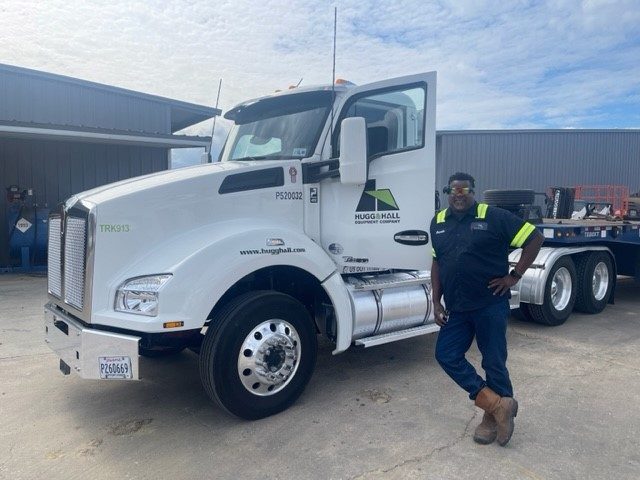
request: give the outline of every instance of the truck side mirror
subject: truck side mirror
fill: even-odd
[[[339,169],[341,183],[353,185],[365,184],[367,180],[367,142],[366,123],[364,118],[360,117],[345,118],[341,123]]]

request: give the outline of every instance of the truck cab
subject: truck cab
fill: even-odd
[[[293,191],[281,192],[276,201],[302,200],[304,233],[327,252],[342,273],[360,273],[393,269],[427,269],[431,258],[422,249],[410,248],[397,242],[396,235],[408,230],[425,233],[434,211],[433,206],[435,175],[435,139],[433,126],[430,135],[425,136],[427,84],[420,75],[358,87],[348,87],[320,90],[292,91],[239,105],[224,116],[235,122],[221,156],[221,162],[261,161],[289,159],[301,161],[286,169]],[[359,152],[347,151],[346,158],[341,158],[341,130],[344,119],[364,118],[364,137],[357,138],[358,131],[346,137],[347,149],[353,144],[359,148]],[[359,178],[345,178],[344,171],[347,162],[355,162],[360,169]]]

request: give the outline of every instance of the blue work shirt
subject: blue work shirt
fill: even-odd
[[[442,290],[447,310],[455,312],[464,312],[478,309],[500,302],[511,295],[493,295],[493,289],[488,288],[489,281],[509,274],[508,254],[510,249],[524,246],[534,237],[535,227],[508,211],[497,207],[476,203],[463,214],[454,213],[450,207],[438,212],[431,222],[430,231],[432,246],[432,254],[438,263]]]

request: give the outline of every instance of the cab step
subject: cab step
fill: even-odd
[[[433,333],[439,331],[440,327],[434,322],[402,330],[377,335],[369,337],[362,338],[355,341],[355,345],[366,348],[418,336]]]
[[[353,285],[354,290],[358,291],[381,290],[393,288],[398,288],[415,285],[430,284],[430,273],[425,271],[417,272],[413,278],[395,279],[391,281],[386,281],[375,278],[369,278],[365,276],[359,279],[364,283],[360,283]]]

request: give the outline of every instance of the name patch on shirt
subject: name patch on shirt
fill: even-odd
[[[487,231],[488,229],[488,224],[485,222],[472,222],[470,225],[470,226],[472,230],[476,230]]]

